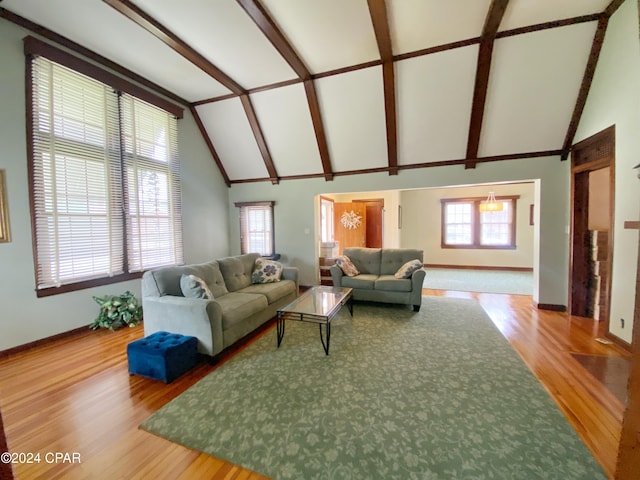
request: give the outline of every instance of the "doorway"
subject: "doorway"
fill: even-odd
[[[359,247],[382,248],[383,244],[384,199],[360,199],[349,202],[334,202],[334,239],[338,245],[339,256],[346,247]]]
[[[573,146],[571,188],[572,201],[571,212],[571,243],[569,291],[570,314],[594,319],[605,322],[608,330],[610,300],[611,268],[613,257],[613,244],[615,140],[615,126],[607,129]]]

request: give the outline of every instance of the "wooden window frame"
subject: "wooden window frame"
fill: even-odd
[[[486,197],[446,198],[440,200],[441,204],[441,248],[446,249],[468,249],[491,250],[513,250],[517,248],[516,241],[517,200],[521,197],[518,195],[512,195],[510,196],[497,196],[495,200],[502,201],[511,201],[512,210],[511,208],[512,215],[510,225],[510,243],[507,245],[483,245],[480,241],[481,229],[480,212],[479,207],[482,202],[486,201]],[[471,233],[472,237],[472,243],[468,244],[450,244],[446,243],[446,206],[453,203],[472,203]]]
[[[173,115],[178,119],[183,118],[183,109],[172,103],[124,79],[85,60],[44,42],[34,37],[28,36],[23,39],[26,71],[25,80],[26,106],[27,150],[29,178],[32,232],[36,231],[34,187],[33,183],[34,163],[33,134],[33,112],[32,57],[40,56],[79,73],[110,86],[115,90],[127,93],[138,99],[160,108]],[[43,297],[141,278],[143,271],[131,272],[127,271],[126,254],[125,249],[125,272],[118,274],[67,283],[52,287],[36,288],[36,297]],[[34,255],[34,275],[38,279],[38,260],[37,241],[34,234],[32,241],[32,248]],[[124,238],[125,246],[126,250],[126,238]]]
[[[234,206],[240,209],[239,217],[240,237],[241,254],[252,253],[256,252],[252,252],[246,251],[244,237],[243,216],[242,209],[248,207],[270,207],[271,231],[271,246],[272,252],[264,254],[260,253],[262,257],[276,257],[275,236],[275,218],[274,211],[275,201],[258,201],[256,202],[235,202]]]

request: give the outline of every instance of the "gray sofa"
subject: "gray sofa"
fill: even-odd
[[[294,300],[298,295],[298,269],[290,267],[284,267],[280,281],[275,283],[251,284],[252,273],[258,254],[246,254],[232,257],[227,257],[202,264],[167,267],[145,272],[142,278],[142,300],[144,319],[144,331],[146,336],[160,330],[197,337],[198,341],[198,351],[211,356],[216,355],[276,315],[278,309]],[[183,297],[180,282],[182,274],[197,276],[206,282],[214,296],[213,300]]]
[[[423,282],[425,275],[425,271],[421,269],[414,272],[410,278],[404,279],[398,279],[393,276],[399,268],[410,260],[417,259],[423,263],[423,251],[414,249],[389,249],[352,247],[344,249],[343,255],[348,256],[361,274],[349,277],[336,265],[332,266],[330,270],[334,286],[349,287],[353,289],[353,300],[359,300],[412,305],[415,312],[420,310],[421,303]]]

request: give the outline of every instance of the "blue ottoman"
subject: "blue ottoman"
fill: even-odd
[[[197,338],[195,337],[161,331],[128,344],[127,349],[129,373],[143,376],[169,383],[196,365],[197,361]]]

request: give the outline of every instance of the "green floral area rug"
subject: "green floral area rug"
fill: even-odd
[[[144,421],[141,428],[170,440],[277,479],[605,479],[603,471],[541,385],[474,300],[424,296],[421,311],[415,314],[409,307],[355,303],[353,319],[345,307],[332,322],[330,356],[326,356],[321,345],[317,325],[288,320],[282,346],[277,349],[275,328]]]

